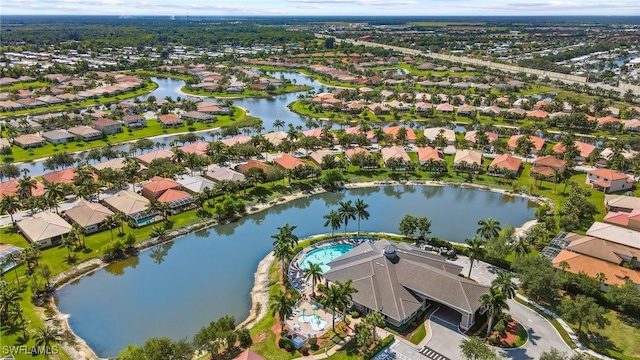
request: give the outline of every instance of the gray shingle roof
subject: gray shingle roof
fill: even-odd
[[[359,291],[352,296],[354,301],[400,322],[413,314],[422,305],[418,293],[444,304],[462,313],[473,313],[481,307],[479,300],[480,296],[488,292],[488,288],[459,276],[462,267],[445,261],[440,257],[407,244],[390,242],[386,240],[381,240],[374,243],[364,243],[329,264],[330,268],[323,276],[328,280],[342,282],[353,279],[353,287]],[[389,246],[395,247],[395,256],[385,256],[384,249]]]

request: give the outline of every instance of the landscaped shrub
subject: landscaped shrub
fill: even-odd
[[[305,346],[307,345],[303,346],[298,350],[303,354],[301,355],[307,356],[309,353],[309,346]]]
[[[351,317],[355,319],[359,317],[360,315],[358,311],[352,311],[351,313]]]
[[[291,340],[285,337],[281,337],[278,343],[279,347],[284,349],[289,352],[291,352],[295,351],[295,346]]]
[[[308,341],[309,347],[310,345],[311,350],[315,351],[318,350],[319,346],[317,344],[317,338],[310,338]]]
[[[394,340],[394,335],[390,335],[383,339],[370,350],[362,356],[364,360],[369,360],[371,359],[387,346]]]
[[[240,342],[241,346],[246,347],[252,344],[252,339],[249,330],[250,329],[244,328],[237,330],[238,335],[238,339]]]

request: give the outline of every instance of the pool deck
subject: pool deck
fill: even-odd
[[[296,290],[302,294],[309,295],[313,293],[312,282],[305,279],[304,270],[300,267],[300,263],[305,257],[309,253],[314,250],[334,245],[346,244],[354,246],[354,247],[363,242],[371,239],[362,237],[359,241],[354,237],[336,238],[319,242],[305,248],[301,251],[291,260],[288,271],[288,275],[289,281]]]
[[[332,327],[332,313],[327,311],[319,304],[303,299],[298,302],[298,303],[294,309],[294,314],[285,321],[286,326],[292,331],[306,339],[316,337],[320,337]],[[325,323],[322,329],[315,329],[308,323],[298,320],[301,315],[312,317],[316,315],[321,317],[320,318]],[[336,323],[340,321],[341,317],[336,319]],[[316,309],[313,309],[314,305]]]

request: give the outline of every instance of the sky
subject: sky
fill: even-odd
[[[5,15],[143,15],[208,16],[316,16],[323,15],[334,16],[338,15],[387,16],[436,16],[440,15],[481,16],[509,15],[518,16],[555,15],[640,16],[640,0],[451,0],[183,0],[179,1],[173,0],[2,0],[0,14]]]

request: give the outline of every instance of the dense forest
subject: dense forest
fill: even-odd
[[[289,30],[282,26],[258,24],[254,21],[199,21],[171,20],[167,17],[161,18],[124,19],[114,17],[36,17],[30,18],[18,17],[3,18],[2,44],[7,45],[21,44],[41,47],[53,44],[66,43],[65,47],[80,51],[91,49],[115,47],[120,48],[130,46],[134,47],[147,46],[155,47],[175,44],[213,49],[220,45],[247,46],[258,44],[268,44],[279,45],[301,41],[307,41],[313,38],[312,34]]]

